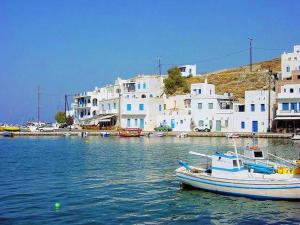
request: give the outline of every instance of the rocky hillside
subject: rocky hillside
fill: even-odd
[[[244,98],[244,93],[246,90],[267,89],[268,87],[268,75],[266,71],[270,68],[275,72],[279,72],[281,69],[281,63],[279,57],[271,60],[267,61],[260,62],[253,64],[252,71],[251,73],[249,66],[243,66],[239,68],[225,69],[224,70],[210,73],[208,73],[200,77],[191,77],[186,79],[189,84],[195,83],[202,82],[207,78],[208,82],[216,85],[216,91],[218,94],[222,94],[225,92],[231,92],[236,99]]]

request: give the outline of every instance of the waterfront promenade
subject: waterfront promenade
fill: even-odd
[[[64,136],[67,132],[71,136],[80,136],[81,132],[88,132],[89,137],[90,136],[100,136],[102,132],[107,132],[111,134],[113,136],[119,136],[119,132],[118,131],[106,130],[99,131],[83,130],[77,130],[75,131],[66,131],[44,132],[14,132],[15,137],[16,136]],[[234,132],[234,133],[239,135],[239,137],[249,138],[249,137],[270,138],[281,138],[286,139],[291,137],[291,134],[285,133],[260,133],[253,135],[253,133],[247,132]],[[186,133],[188,137],[225,137],[229,133],[223,132],[183,132]],[[176,136],[181,133],[184,133],[182,132],[165,132],[166,137],[167,136]],[[156,133],[154,132],[143,131],[141,135],[146,136],[150,133]]]

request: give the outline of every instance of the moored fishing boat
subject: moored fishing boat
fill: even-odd
[[[3,126],[2,125],[1,130],[11,132],[15,132],[20,131],[20,127],[16,126],[11,126],[5,125],[7,126]]]
[[[236,148],[234,153],[216,153],[212,155],[206,155],[194,152],[189,152],[192,154],[209,158],[211,163],[210,165],[195,167],[197,166],[191,166],[184,162],[180,161],[178,163],[182,166],[176,170],[176,177],[184,184],[209,191],[220,193],[254,198],[269,199],[285,199],[289,200],[296,199],[300,199],[300,160],[287,169],[282,169],[280,166],[277,170],[274,167],[263,164],[245,162],[238,156]]]
[[[126,129],[121,129],[119,132],[119,136],[122,137],[140,137],[141,135],[142,129],[138,128],[124,128]]]
[[[2,131],[2,136],[5,137],[14,137],[14,134],[12,132],[4,131],[3,133]]]

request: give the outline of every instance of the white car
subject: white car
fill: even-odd
[[[49,132],[58,130],[57,129],[57,128],[52,126],[42,126],[37,129],[40,131],[48,131]]]
[[[208,125],[203,125],[205,126],[195,127],[193,130],[196,132],[210,132],[211,130],[210,126]]]

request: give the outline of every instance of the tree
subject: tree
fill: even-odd
[[[71,116],[67,116],[66,121],[66,123],[68,126],[73,125],[74,121],[74,118]]]
[[[165,86],[165,90],[166,94],[171,95],[175,93],[178,89],[178,88],[182,88],[183,92],[187,93],[188,91],[189,93],[189,87],[185,79],[181,76],[181,72],[179,68],[177,67],[172,67],[174,68],[170,68],[167,72],[168,72],[168,76],[164,81]]]
[[[66,123],[66,119],[65,114],[64,112],[60,112],[60,111],[56,113],[55,118],[56,122],[61,124],[62,123]]]

